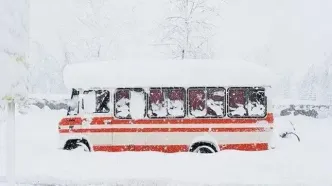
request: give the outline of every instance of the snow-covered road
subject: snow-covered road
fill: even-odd
[[[65,111],[53,111],[36,109],[28,114],[17,116],[17,137],[16,175],[20,183],[53,184],[71,184],[86,185],[90,184],[107,185],[173,185],[240,184],[280,184],[284,185],[305,184],[313,185],[332,184],[332,134],[332,119],[312,119],[305,117],[290,117],[276,118],[276,124],[284,125],[289,119],[296,125],[296,129],[301,138],[301,144],[291,139],[281,139],[277,141],[277,148],[269,151],[258,152],[225,151],[211,155],[204,155],[184,153],[166,154],[155,152],[132,152],[110,153],[99,152],[91,153],[68,152],[56,150],[57,140],[57,123]]]

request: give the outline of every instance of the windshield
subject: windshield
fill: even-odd
[[[110,92],[107,90],[90,90],[78,91],[74,89],[73,88],[71,99],[69,103],[69,105],[67,115],[76,115],[79,113],[108,113],[110,110],[110,105],[109,107],[110,99]]]

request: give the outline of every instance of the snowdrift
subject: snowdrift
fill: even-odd
[[[57,142],[57,120],[67,112],[63,111],[54,111],[38,110],[26,115],[17,115],[17,133],[16,140],[17,144],[16,171],[18,182],[24,184],[49,185],[177,185],[206,185],[229,184],[274,184],[291,185],[300,184],[319,185],[332,183],[330,160],[332,149],[330,143],[332,139],[330,133],[332,129],[331,118],[325,119],[312,119],[304,117],[288,117],[276,118],[277,129],[276,133],[286,130],[287,122],[292,121],[295,125],[298,133],[301,137],[301,144],[293,139],[287,139],[277,138],[275,150],[256,152],[242,152],[233,150],[225,151],[215,154],[205,155],[184,153],[168,154],[153,152],[128,152],[112,153],[98,152],[92,153],[60,151],[55,149]]]

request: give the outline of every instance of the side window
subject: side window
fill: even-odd
[[[256,89],[250,89],[248,92],[248,105],[247,103],[248,111],[248,115],[252,117],[265,117],[266,115],[266,103],[265,92],[264,90]]]
[[[127,119],[131,118],[130,113],[129,101],[130,97],[129,94],[129,89],[124,89],[120,90],[117,90],[115,94],[115,109],[114,115],[119,118],[127,118]]]
[[[184,117],[185,115],[185,107],[186,93],[184,88],[169,88],[171,89],[167,89],[167,98],[166,100],[168,101],[167,106],[168,116],[171,117]]]
[[[166,117],[167,115],[167,109],[165,99],[165,95],[161,88],[159,89],[150,89],[149,97],[149,101],[148,116],[151,117]]]
[[[228,116],[231,117],[244,117],[248,116],[247,112],[245,108],[245,95],[246,89],[240,88],[229,88],[229,92],[228,93],[229,97],[228,104]]]
[[[115,107],[114,111],[115,117],[123,119],[137,119],[144,118],[145,114],[146,106],[146,96],[144,90],[140,88],[130,89],[125,88],[123,89],[117,89],[114,96],[115,97],[114,102],[114,107]]]
[[[183,88],[151,88],[149,94],[148,116],[151,118],[175,117],[184,117],[185,115],[185,102],[186,98],[185,89]]]
[[[205,88],[190,88],[189,90],[188,88],[189,105],[188,107],[189,111],[189,115],[196,117],[202,117],[206,116],[207,112],[206,107],[206,93]]]
[[[224,117],[225,115],[225,100],[226,102],[225,89],[223,88],[215,87],[211,87],[205,88],[206,87],[202,88],[190,88],[188,89],[189,105],[188,103],[189,111],[189,115],[195,117]]]
[[[207,88],[207,116],[218,117],[224,117],[225,113],[225,109],[226,95],[225,97],[226,92],[224,88]]]
[[[228,95],[228,116],[231,117],[265,117],[266,115],[266,104],[265,93],[264,89],[260,88],[261,89],[251,88],[229,88]]]
[[[110,112],[110,104],[109,106],[110,98],[110,92],[107,90],[97,90],[96,93],[96,97],[97,107],[96,112],[99,113],[106,113]]]

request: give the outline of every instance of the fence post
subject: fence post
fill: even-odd
[[[15,103],[13,99],[9,100],[8,101],[8,108],[7,127],[7,153],[6,158],[7,156],[6,174],[8,185],[9,186],[14,186],[15,184]]]

